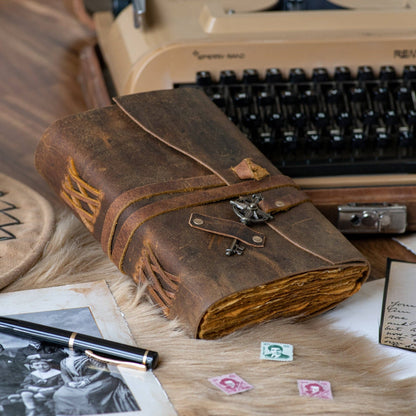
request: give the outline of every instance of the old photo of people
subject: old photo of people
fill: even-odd
[[[48,344],[7,335],[0,333],[0,416],[55,416],[109,414],[135,412],[140,411],[140,406],[120,374],[110,369],[104,364],[88,357],[81,352]],[[63,319],[62,314],[68,320],[70,315],[79,322],[85,322],[88,327],[89,313],[88,309],[56,311],[55,319]],[[44,316],[49,317],[51,322],[50,312]]]

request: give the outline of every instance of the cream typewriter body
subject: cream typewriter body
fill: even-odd
[[[94,14],[98,40],[118,94],[123,94],[171,88],[176,84],[195,82],[196,73],[200,71],[210,71],[213,78],[219,79],[221,70],[234,70],[239,78],[245,68],[256,68],[263,77],[268,68],[279,68],[286,76],[292,68],[302,68],[310,75],[315,67],[324,67],[331,71],[338,66],[349,66],[354,73],[359,65],[370,65],[377,72],[381,65],[393,65],[399,72],[405,65],[416,63],[416,1],[391,0],[383,1],[346,0],[333,2],[350,9],[292,12],[263,11],[276,2],[264,0],[254,2],[245,0],[152,0],[147,3],[142,25],[138,28],[133,23],[132,5],[128,6],[115,19],[110,11]]]
[[[408,208],[408,229],[416,229],[416,0],[313,0],[309,2],[331,3],[334,7],[323,10],[276,10],[276,4],[287,2],[295,6],[308,0],[255,1],[244,0],[152,0],[145,5],[144,0],[136,0],[117,14],[110,12],[95,13],[94,18],[99,46],[118,95],[188,86],[200,87],[278,168],[307,190],[313,202],[335,223],[345,216],[350,232],[363,232],[361,225],[370,223],[375,233],[395,222],[387,209]],[[142,5],[143,14],[138,15],[138,4]]]

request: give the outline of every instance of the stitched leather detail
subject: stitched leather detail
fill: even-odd
[[[206,175],[198,177],[187,178],[152,184],[146,185],[131,189],[123,193],[112,202],[106,213],[101,236],[101,244],[105,252],[110,255],[113,237],[119,218],[124,210],[134,203],[144,199],[149,199],[155,196],[166,194],[175,194],[187,192],[192,192],[201,189],[205,189],[224,185],[224,183],[217,175]]]
[[[68,164],[67,173],[64,178],[61,188],[60,196],[78,215],[81,220],[90,232],[94,230],[94,225],[100,211],[103,194],[101,191],[93,187],[81,178],[75,166],[75,163],[71,157]]]
[[[174,299],[179,286],[180,281],[179,277],[172,274],[163,269],[155,255],[149,244],[146,244],[142,254],[136,266],[133,277],[139,284],[147,284],[147,290],[152,299],[162,308],[163,312],[167,315],[170,307]]]
[[[212,189],[201,190],[190,193],[151,203],[137,210],[128,217],[121,226],[120,231],[114,245],[111,255],[113,261],[123,272],[123,264],[125,253],[132,238],[137,229],[145,222],[157,216],[177,210],[226,200],[244,195],[272,190],[276,188],[292,186],[292,182],[290,178],[282,175],[277,175],[268,177],[261,181],[246,181],[231,185]]]

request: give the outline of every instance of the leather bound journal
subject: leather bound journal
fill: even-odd
[[[369,273],[369,264],[361,254],[309,201],[305,193],[288,177],[281,174],[200,90],[180,89],[134,94],[116,98],[114,105],[67,117],[54,123],[43,135],[36,153],[36,167],[101,244],[104,251],[123,273],[130,275],[136,282],[147,285],[148,294],[161,308],[168,318],[178,318],[191,335],[198,338],[215,339],[241,328],[278,317],[311,316],[330,309],[359,290]]]

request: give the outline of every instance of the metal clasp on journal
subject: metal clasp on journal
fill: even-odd
[[[260,209],[258,205],[263,198],[261,194],[253,194],[249,196],[240,197],[236,200],[230,200],[233,210],[243,224],[247,225],[252,224],[262,223],[272,219],[272,215],[269,214]],[[229,248],[226,249],[226,255],[231,256],[235,254],[242,255],[245,249],[245,247],[235,238],[234,238]]]

